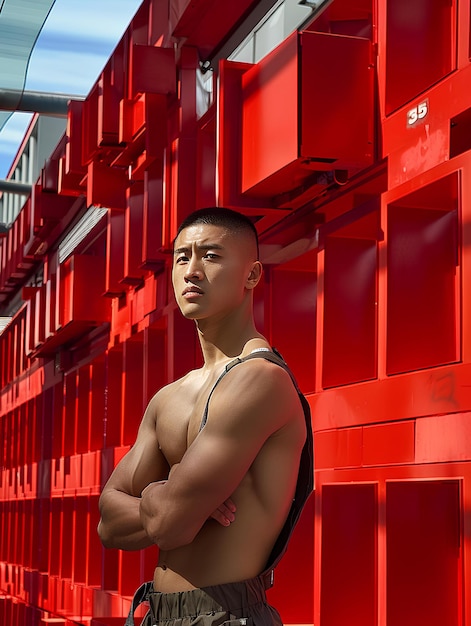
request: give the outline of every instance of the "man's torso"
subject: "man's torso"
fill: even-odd
[[[206,522],[191,544],[166,552],[161,551],[154,578],[154,588],[164,592],[178,591],[252,578],[262,571],[275,541],[282,527],[290,507],[297,479],[299,455],[303,443],[300,437],[300,428],[304,421],[302,409],[293,385],[292,390],[292,413],[285,426],[274,433],[266,440],[249,470],[232,496],[237,509],[235,521],[226,528],[211,518]],[[170,467],[180,462],[185,452],[199,434],[207,399],[221,371],[220,369],[211,371],[196,370],[162,390],[159,395],[156,412],[156,430],[160,448]],[[226,379],[237,386],[237,377],[229,374]],[[209,409],[209,419],[217,419]]]

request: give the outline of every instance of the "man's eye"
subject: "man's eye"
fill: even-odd
[[[219,255],[212,253],[208,253],[210,252],[206,253],[204,258],[213,259],[217,259]]]
[[[177,257],[175,261],[177,265],[178,264],[181,264],[189,261],[187,256],[179,256],[181,257]]]

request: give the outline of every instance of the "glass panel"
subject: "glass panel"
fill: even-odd
[[[231,60],[250,63],[257,63],[306,21],[326,0],[320,0],[316,3],[301,5],[299,0],[282,0],[276,4],[274,8],[254,29],[229,58]]]
[[[53,5],[55,0],[4,0],[0,14],[0,83],[3,89],[20,90],[24,88],[29,59],[37,38]],[[11,111],[0,111],[0,130],[11,115]]]

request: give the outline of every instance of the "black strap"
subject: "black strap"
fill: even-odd
[[[148,581],[150,582],[143,583],[136,591],[133,598],[128,616],[125,622],[125,626],[134,626],[134,615],[135,611],[139,605],[148,600],[149,595],[153,590],[153,581]]]
[[[209,394],[205,407],[199,430],[201,431],[206,424],[208,416],[209,406],[210,401],[215,389],[219,383],[230,370],[235,366],[241,363],[254,358],[264,358],[282,367],[288,372],[299,395],[302,395],[300,391],[294,376],[281,356],[275,349],[261,348],[262,349],[257,349],[242,358],[238,357],[227,364],[224,369],[215,382]]]
[[[266,589],[273,585],[273,570],[279,562],[287,549],[288,543],[294,528],[298,521],[305,504],[314,487],[313,480],[313,442],[310,407],[306,399],[302,393],[293,374],[279,352],[272,348],[272,350],[264,349],[257,350],[242,358],[236,358],[227,365],[216,381],[208,397],[200,426],[200,430],[205,426],[208,417],[209,403],[215,388],[226,374],[237,365],[253,358],[263,358],[282,367],[290,376],[300,399],[303,408],[306,424],[306,440],[301,455],[296,488],[291,508],[284,525],[275,543],[262,575],[265,579]]]

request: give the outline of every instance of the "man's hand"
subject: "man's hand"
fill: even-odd
[[[235,516],[236,508],[234,502],[229,498],[219,506],[209,517],[213,519],[223,526],[229,526],[235,520]]]
[[[229,526],[235,519],[236,506],[231,498],[229,498],[219,506],[209,517],[213,519],[223,526]],[[172,475],[175,471],[179,465],[179,463],[175,463],[171,468],[169,474],[168,479],[171,479]],[[167,481],[161,481],[155,484],[163,484]],[[147,488],[140,494],[143,495]]]
[[[140,516],[144,529],[148,529],[154,514],[154,507],[158,505],[158,495],[159,487],[166,484],[168,480],[164,480],[151,483],[142,491],[140,505]],[[228,498],[211,514],[209,519],[213,519],[221,525],[226,527],[235,521],[235,517],[236,507],[232,499]]]

